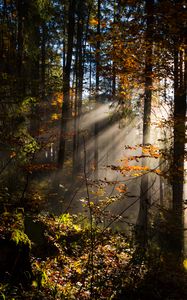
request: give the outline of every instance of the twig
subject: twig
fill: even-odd
[[[86,148],[85,139],[83,135],[84,154],[84,164],[83,168],[84,172],[85,182],[86,186],[87,200],[90,216],[90,230],[91,248],[90,258],[91,262],[91,274],[90,291],[90,299],[92,299],[93,293],[93,285],[94,265],[93,261],[94,251],[94,243],[93,226],[93,221],[92,206],[91,206],[89,190],[87,177],[86,170],[86,163],[87,159],[86,154]]]
[[[0,171],[0,176],[3,172],[7,167],[13,159],[15,157],[10,157],[7,161],[7,162],[2,168]]]

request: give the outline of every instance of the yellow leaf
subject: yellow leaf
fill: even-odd
[[[53,115],[52,113],[51,120],[56,120],[60,119],[60,118],[59,114],[55,113]]]
[[[37,281],[33,281],[32,283],[32,287],[36,288],[38,286]]]
[[[98,20],[93,18],[89,20],[91,21],[89,22],[91,26],[97,26],[98,24]]]
[[[186,258],[183,262],[183,267],[184,265],[185,270],[187,270],[187,260]]]
[[[133,176],[136,177],[141,176],[143,174],[141,173],[134,173]]]

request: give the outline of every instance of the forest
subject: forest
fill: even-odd
[[[187,0],[0,0],[0,299],[5,300],[23,299],[28,300],[72,300],[124,300],[183,300],[187,299],[187,120],[187,102],[186,98],[187,80]]]

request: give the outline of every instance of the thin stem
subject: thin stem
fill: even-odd
[[[89,210],[90,218],[90,231],[91,249],[90,255],[91,267],[91,274],[90,291],[90,299],[93,299],[93,278],[94,272],[93,267],[94,249],[94,242],[93,225],[93,217],[92,206],[91,204],[89,190],[87,177],[86,170],[86,163],[87,159],[86,150],[86,145],[84,136],[83,136],[84,154],[84,164],[83,168],[85,180],[86,188],[87,198],[87,202]]]

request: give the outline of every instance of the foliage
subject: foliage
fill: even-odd
[[[23,244],[28,245],[31,250],[31,242],[28,237],[24,232],[24,218],[23,211],[21,208],[20,211],[18,210],[14,212],[5,212],[0,215],[0,219],[1,223],[0,230],[1,238],[8,238],[13,241],[17,244]]]
[[[39,216],[40,221],[44,222],[47,227],[45,234],[48,241],[48,247],[53,244],[58,250],[55,256],[47,257],[44,261],[34,256],[32,262],[32,267],[34,275],[34,279],[32,283],[32,290],[29,294],[39,293],[43,292],[48,299],[60,299],[89,299],[92,292],[92,298],[107,299],[112,299],[117,292],[115,285],[119,285],[124,274],[125,270],[132,255],[129,245],[122,234],[114,233],[110,230],[107,230],[104,235],[99,229],[94,228],[94,242],[92,250],[90,242],[90,229],[85,228],[78,220],[76,215],[64,214],[59,217]],[[91,258],[93,250],[93,260]]]
[[[93,284],[92,296],[95,298],[105,299],[114,296],[116,292],[112,290],[115,283],[119,283],[120,277],[128,263],[131,255],[128,243],[124,241],[124,237],[119,234],[113,234],[111,230],[109,230],[103,235],[99,229],[94,229],[94,240],[93,249],[91,248],[90,239],[90,229],[84,229],[81,224],[77,224],[76,217],[66,214],[56,218],[40,217],[48,227],[46,235],[50,243],[52,243],[58,248],[58,255],[53,258],[49,258],[41,262],[36,259],[33,264],[43,270],[47,276],[45,287],[48,287],[52,291],[56,291],[56,297],[64,295],[64,299],[88,299],[90,296],[91,290],[90,284]],[[91,259],[91,254],[93,250],[93,262]]]
[[[139,144],[141,145],[129,146],[130,145],[125,146],[126,151],[127,150],[131,150],[133,152],[135,151],[136,155],[131,155],[125,156],[122,160],[121,158],[122,165],[112,165],[107,167],[109,167],[113,170],[118,171],[124,176],[138,177],[148,173],[152,173],[165,177],[168,175],[160,170],[158,167],[154,168],[151,168],[148,163],[148,165],[141,166],[136,164],[143,160],[141,159],[160,159],[162,158],[162,154],[159,148],[156,146],[150,144],[148,145],[143,145]],[[137,155],[137,154],[141,149],[141,155]],[[160,163],[158,163],[159,167]]]
[[[17,244],[23,243],[24,244],[28,244],[31,249],[31,244],[30,240],[29,240],[27,235],[22,231],[18,229],[14,229],[16,230],[13,230],[11,237],[11,241],[12,240]]]
[[[104,231],[98,227],[92,228],[93,232],[93,241],[91,241],[90,232],[91,228],[84,225],[86,223],[81,221],[82,216],[71,215],[69,213],[59,216],[46,216],[40,215],[37,217],[45,226],[45,236],[47,240],[47,247],[56,246],[56,251],[44,259],[32,256],[32,267],[33,275],[32,286],[28,289],[21,289],[10,284],[0,286],[0,292],[5,299],[12,297],[16,299],[33,299],[37,295],[42,299],[105,299],[145,299],[145,297],[151,297],[154,299],[172,299],[172,295],[182,300],[187,291],[184,279],[186,275],[181,273],[174,273],[173,270],[168,271],[167,267],[160,258],[160,253],[153,243],[147,252],[142,255],[141,249],[133,249],[129,241],[122,232],[120,233],[108,229]],[[8,220],[14,229],[13,234],[17,231],[16,242],[19,235],[19,242],[23,241],[19,234],[22,231],[16,228],[23,228],[23,215],[19,213],[15,213],[13,217],[8,213],[4,213],[2,220],[4,220],[3,225],[7,224]],[[167,285],[173,282],[174,290],[167,290]]]

